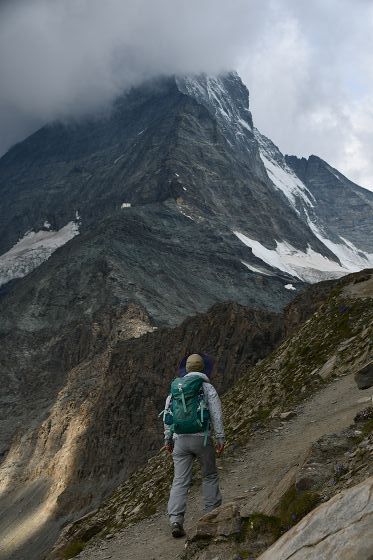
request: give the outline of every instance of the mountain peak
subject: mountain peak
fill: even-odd
[[[242,145],[248,149],[252,148],[251,143],[253,136],[253,121],[249,106],[249,92],[239,76],[236,72],[227,72],[214,77],[203,74],[196,76],[177,77],[176,80],[180,91],[192,97],[199,103],[206,107],[217,121],[224,132],[231,145]]]

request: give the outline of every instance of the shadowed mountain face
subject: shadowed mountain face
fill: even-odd
[[[188,350],[202,348],[211,353],[217,361],[213,380],[220,392],[226,391],[239,377],[244,364],[254,364],[278,344],[284,334],[280,315],[264,311],[252,310],[233,304],[218,304],[210,312],[188,319],[176,328],[153,329],[146,314],[139,307],[131,306],[123,310],[108,309],[106,315],[96,316],[91,324],[83,321],[71,325],[69,333],[52,337],[44,333],[34,337],[35,350],[31,370],[7,371],[3,377],[1,408],[0,510],[8,512],[0,520],[0,539],[6,548],[8,558],[14,560],[38,559],[52,545],[63,525],[78,515],[99,505],[101,499],[118,483],[123,480],[158,450],[162,443],[162,424],[158,417],[180,358]],[[19,353],[25,350],[25,340],[18,338]],[[54,359],[47,359],[46,345]],[[14,355],[18,352],[14,344],[12,350]],[[17,534],[22,527],[22,537]],[[13,542],[11,535],[18,535]]]
[[[43,260],[53,231],[61,236],[60,246],[67,240],[59,232],[69,224],[79,226],[80,236],[70,226],[71,241],[19,286],[10,306],[3,310],[3,317],[11,313],[10,325],[15,320],[39,328],[39,307],[44,325],[55,327],[59,311],[55,304],[55,293],[61,298],[62,323],[71,315],[90,314],[100,306],[102,300],[121,305],[132,301],[144,306],[156,322],[175,324],[187,315],[204,310],[217,301],[235,300],[241,303],[279,310],[291,299],[291,293],[283,287],[292,279],[285,270],[261,274],[249,269],[245,264],[264,265],[233,232],[239,230],[273,244],[273,236],[289,239],[294,245],[305,248],[307,235],[321,252],[323,247],[277,191],[272,188],[264,169],[251,128],[251,117],[248,107],[248,92],[236,75],[230,75],[221,82],[216,80],[215,87],[230,87],[233,123],[221,123],[212,104],[208,110],[206,101],[186,92],[190,82],[165,79],[130,92],[118,101],[110,114],[74,125],[55,124],[44,128],[11,150],[0,162],[0,187],[2,198],[0,244],[5,253],[0,261],[5,279],[21,276]],[[43,238],[36,247],[35,236],[13,245],[30,230]],[[53,321],[48,320],[50,300],[53,306]],[[219,90],[222,99],[229,94]],[[28,319],[32,304],[32,320]],[[17,307],[22,300],[22,311]]]
[[[136,208],[151,204],[179,201],[178,213],[189,208],[195,221],[214,221],[214,226],[232,230],[241,227],[263,241],[272,242],[273,238],[287,239],[300,248],[305,246],[305,237],[312,238],[294,211],[271,186],[259,155],[258,144],[254,137],[247,90],[238,77],[232,74],[218,80],[165,79],[136,89],[118,100],[111,113],[83,123],[65,125],[55,124],[44,128],[16,146],[2,158],[0,165],[0,186],[3,200],[1,220],[1,250],[6,251],[29,230],[40,230],[47,221],[55,229],[60,229],[79,212],[82,230],[92,230],[102,218],[119,212],[122,204],[129,203]],[[274,207],[278,210],[273,217]]]

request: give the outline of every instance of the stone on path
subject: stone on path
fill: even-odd
[[[239,507],[236,503],[228,503],[201,517],[197,524],[196,531],[194,539],[203,538],[213,538],[221,536],[227,537],[239,533],[241,528],[241,519]]]
[[[279,417],[284,420],[288,420],[296,416],[296,412],[294,411],[287,411],[289,412],[284,412],[280,413]]]

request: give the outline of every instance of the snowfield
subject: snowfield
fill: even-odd
[[[293,208],[299,213],[296,207],[297,198],[302,199],[303,203],[310,207],[313,207],[313,196],[304,184],[289,167],[280,151],[269,139],[264,136],[255,128],[255,137],[258,142],[260,156],[266,170],[268,176],[272,182],[275,188],[283,192]]]
[[[253,254],[267,265],[273,268],[280,270],[306,282],[313,283],[323,280],[329,279],[338,278],[351,272],[355,272],[373,265],[373,254],[364,254],[357,250],[349,241],[343,240],[345,244],[337,244],[333,243],[329,240],[319,237],[330,250],[339,258],[341,265],[316,252],[308,245],[307,251],[303,252],[293,247],[290,243],[283,241],[276,241],[276,249],[269,249],[256,240],[252,239],[237,231],[233,233],[246,245],[252,249]],[[252,270],[264,274],[269,274],[260,269],[244,262],[247,267]]]
[[[317,225],[308,218],[308,225],[318,239],[336,255],[344,268],[350,272],[356,272],[362,269],[373,266],[373,254],[364,252],[360,250],[351,242],[343,237],[340,237],[343,243],[338,244],[325,237],[325,236],[317,226]]]
[[[0,286],[14,279],[24,277],[49,258],[54,251],[65,244],[79,234],[79,225],[76,221],[71,221],[58,231],[45,230],[41,230],[37,232],[32,231],[27,233],[7,252],[0,256]],[[45,222],[44,227],[50,228],[50,224]]]

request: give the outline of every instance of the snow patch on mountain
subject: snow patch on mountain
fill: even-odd
[[[193,221],[195,221],[194,218],[185,212],[180,208],[179,209],[180,213],[184,216]]]
[[[251,132],[252,132],[252,128],[250,124],[246,121],[240,118],[239,117],[238,122],[241,126],[242,127]]]
[[[245,261],[241,261],[248,269],[252,271],[260,274],[270,276],[274,274],[254,266],[250,264]]]
[[[0,256],[0,286],[14,279],[24,277],[49,258],[54,251],[65,244],[79,234],[79,223],[73,220],[57,231],[50,230],[50,225],[46,226],[47,222],[43,225],[48,229],[36,232],[32,231],[27,233],[7,252]]]
[[[304,184],[296,175],[287,164],[284,157],[272,141],[267,138],[254,128],[254,134],[259,146],[259,153],[268,175],[274,186],[284,194],[294,208],[299,213],[296,207],[297,203],[297,198],[308,206],[313,207],[313,196]]]
[[[340,237],[342,243],[336,243],[327,238],[316,224],[308,217],[308,225],[317,238],[337,256],[343,268],[350,272],[356,272],[365,268],[373,267],[373,253],[368,253],[358,249],[353,243],[343,237]]]
[[[340,277],[350,272],[351,270],[341,266],[337,263],[318,253],[308,246],[306,252],[301,251],[285,241],[276,241],[276,249],[269,249],[256,240],[252,239],[238,231],[234,231],[235,235],[246,245],[251,248],[254,255],[265,263],[273,268],[277,269],[301,280],[312,283],[327,279],[336,278]]]

